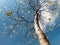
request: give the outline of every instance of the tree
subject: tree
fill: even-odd
[[[32,2],[33,0],[29,0],[29,3],[30,5],[33,9],[35,11],[35,14],[34,14],[34,27],[35,27],[35,30],[38,36],[38,40],[39,40],[39,42],[41,45],[50,45],[50,44],[44,33],[43,33],[42,29],[40,27],[38,22],[39,20],[38,20],[38,16],[39,16],[38,11],[41,8],[41,5],[42,3],[44,3],[44,1],[42,2],[41,4],[38,5],[39,6],[37,10],[35,5],[32,4]],[[39,0],[35,0],[36,2],[33,2],[37,4]],[[37,2],[37,3],[36,2]]]
[[[9,34],[14,31],[13,30],[17,24],[19,24],[22,23],[25,24],[27,26],[27,28],[30,28],[27,30],[26,34],[28,34],[29,31],[32,31],[33,29],[35,29],[36,34],[38,36],[38,40],[39,40],[40,45],[50,45],[49,41],[48,40],[43,31],[42,31],[41,24],[39,22],[40,21],[44,25],[44,23],[46,24],[45,22],[49,23],[51,19],[51,17],[48,18],[48,21],[44,20],[44,19],[46,19],[46,18],[41,18],[41,13],[42,11],[50,12],[45,10],[45,9],[41,10],[41,7],[43,7],[46,2],[46,1],[43,1],[40,3],[40,0],[28,0],[28,2],[31,8],[34,11],[34,21],[32,20],[32,21],[28,20],[26,18],[24,18],[24,16],[21,16],[20,12],[19,12],[20,10],[19,9],[20,9],[20,5],[17,6],[17,9],[15,11],[6,11],[6,13],[9,18],[13,19],[15,22],[12,26],[10,26],[10,28],[11,29],[8,34]],[[16,13],[17,16],[16,16],[16,18],[15,18],[12,16],[12,13]],[[50,6],[50,4],[53,4],[53,2],[50,1],[48,2]],[[18,1],[16,0],[16,5]],[[21,2],[22,4],[25,5],[25,4],[23,4],[23,2]],[[48,7],[48,5],[45,5],[46,6]],[[27,8],[27,11],[29,8]],[[25,14],[22,14],[25,15]],[[56,9],[56,7],[55,8]],[[48,9],[50,9],[48,8]],[[23,11],[22,12],[23,13]],[[23,0],[22,0],[23,1]],[[42,5],[43,5],[43,6]],[[45,21],[45,22],[44,22]],[[33,26],[34,25],[34,26]]]

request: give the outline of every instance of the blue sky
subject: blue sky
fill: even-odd
[[[20,5],[19,14],[20,14],[20,16],[22,16],[25,17],[28,20],[32,21],[34,17],[34,11],[32,9],[31,10],[27,0],[24,0],[22,1],[22,0],[20,0],[18,1],[18,5],[15,3],[15,0],[0,0],[0,45],[39,45],[39,43],[37,37],[35,36],[35,38],[32,37],[33,34],[34,34],[34,28],[33,31],[31,33],[27,35],[25,33],[30,27],[27,28],[27,27],[24,22],[21,22],[20,23],[14,26],[15,28],[14,28],[14,31],[9,34],[6,34],[11,30],[10,28],[12,28],[12,26],[14,24],[15,21],[13,19],[10,18],[6,14],[7,11],[16,11],[17,8],[17,6],[19,6]],[[60,45],[60,13],[59,13],[60,12],[60,8],[59,5],[56,4],[56,6],[59,8],[57,9],[58,10],[58,13],[59,13],[57,18],[55,20],[56,25],[54,27],[53,30],[45,33],[48,38],[48,39],[50,41],[51,45]],[[17,17],[17,14],[16,13],[12,13],[12,17],[15,18]],[[50,7],[51,11],[55,11],[53,10],[54,8],[53,5]],[[22,23],[24,23],[23,25]],[[19,28],[17,28],[19,26]],[[24,1],[24,3],[23,2]],[[31,24],[29,23],[29,24]],[[19,3],[20,2],[20,3]],[[30,9],[30,10],[29,10]],[[11,26],[11,27],[10,26]],[[47,30],[48,30],[48,29]]]

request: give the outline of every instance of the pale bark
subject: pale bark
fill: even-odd
[[[38,14],[39,13],[35,12],[34,21],[35,30],[38,37],[38,38],[40,45],[50,45],[50,44],[44,33],[41,29],[38,22]]]

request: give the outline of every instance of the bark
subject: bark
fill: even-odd
[[[44,33],[41,29],[38,22],[38,14],[39,13],[35,12],[34,19],[34,23],[36,34],[37,34],[40,45],[50,45],[50,44]]]

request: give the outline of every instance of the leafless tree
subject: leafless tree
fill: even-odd
[[[29,28],[29,29],[27,29],[26,33],[25,34],[28,35],[29,31],[32,31],[34,28],[37,36],[38,36],[38,40],[39,40],[40,45],[50,45],[50,44],[46,36],[45,35],[44,32],[42,31],[43,29],[41,28],[41,25],[43,25],[46,24],[47,22],[43,22],[47,20],[44,20],[45,19],[45,17],[43,17],[41,13],[42,11],[45,11],[48,12],[48,10],[45,9],[41,9],[41,8],[44,8],[44,6],[47,6],[48,7],[48,5],[45,4],[47,2],[43,0],[28,0],[29,5],[34,12],[34,19],[32,20],[32,21],[28,20],[24,16],[21,16],[21,14],[19,13],[20,10],[19,9],[20,9],[20,5],[17,5],[17,9],[15,11],[6,11],[6,15],[9,16],[9,20],[10,18],[13,19],[16,22],[10,27],[11,30],[9,32],[8,34],[10,34],[11,32],[13,32],[14,29],[17,24],[22,24],[25,25],[27,28]],[[13,17],[13,16],[10,15],[13,15],[13,13],[16,13],[17,16],[16,16],[16,18]],[[51,18],[49,18],[48,20],[51,20]],[[16,4],[17,4],[17,0],[16,0]],[[29,8],[26,9],[29,10]],[[22,14],[25,15],[25,14]],[[40,20],[40,23],[39,23]],[[33,20],[35,20],[33,21]],[[40,1],[41,1],[41,2]],[[49,8],[48,8],[49,9]],[[40,24],[41,23],[41,24]]]
[[[32,8],[35,12],[34,17],[34,24],[35,30],[38,36],[38,38],[40,45],[50,45],[50,44],[44,33],[39,25],[39,14],[40,13],[41,13],[42,10],[39,10],[42,6],[41,5],[46,2],[44,1],[40,3],[39,0],[29,0],[29,3]],[[38,11],[41,11],[39,13],[38,12]],[[37,5],[37,6],[36,7],[36,5]],[[43,20],[42,19],[42,21],[43,21]]]

